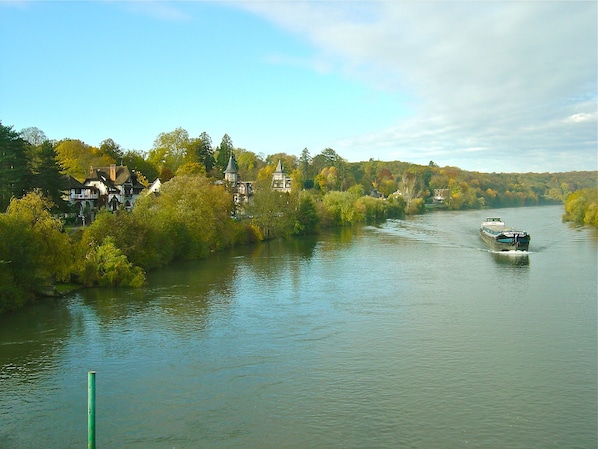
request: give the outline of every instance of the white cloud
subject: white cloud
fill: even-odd
[[[413,154],[460,160],[472,167],[476,164],[469,156],[497,154],[495,162],[499,167],[507,156],[519,164],[529,163],[532,157],[556,167],[570,168],[573,163],[596,170],[596,158],[597,2],[539,2],[521,1],[499,2],[420,2],[406,1],[372,2],[257,2],[241,3],[244,8],[311,42],[314,48],[314,61],[325,60],[328,67],[383,91],[408,92],[416,101],[415,115],[410,118],[398,118],[394,126],[359,136],[347,137],[338,143],[340,153],[353,151],[355,160],[372,148],[382,148],[404,160],[413,160]],[[466,150],[477,147],[476,153]]]

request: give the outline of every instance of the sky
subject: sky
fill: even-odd
[[[313,157],[328,147],[350,162],[373,160],[452,166],[479,172],[559,172],[598,169],[597,58],[598,1],[542,1],[430,0],[410,1],[292,0],[212,1],[100,0],[96,1],[0,0],[0,121],[18,131],[28,127],[39,127],[50,139],[76,138],[96,147],[109,137],[126,150],[149,151],[158,135],[182,127],[194,138],[207,131],[216,147],[227,133],[235,146],[264,156],[282,152],[299,156],[305,147]]]

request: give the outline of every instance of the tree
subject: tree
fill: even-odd
[[[174,174],[179,167],[185,163],[189,150],[191,144],[188,133],[185,129],[179,127],[169,133],[162,133],[155,139],[152,150],[149,151],[148,160],[150,162],[161,171],[167,168]]]
[[[80,181],[84,181],[88,174],[91,167],[105,167],[115,162],[111,157],[101,154],[100,149],[89,145],[78,139],[65,139],[57,144],[55,148],[60,166],[61,166],[66,174],[72,176]]]
[[[356,199],[355,195],[349,192],[331,191],[326,194],[323,199],[323,203],[330,218],[331,223],[335,225],[339,225],[343,226],[348,224],[352,224],[360,220],[356,209],[354,206]]]
[[[594,187],[595,188],[585,188],[572,193],[568,196],[565,202],[565,213],[563,216],[563,221],[570,221],[579,225],[590,225],[598,228],[598,188]]]
[[[275,191],[270,188],[270,179],[262,179],[257,182],[254,195],[252,201],[247,208],[248,213],[252,216],[252,223],[259,229],[262,236],[266,239],[273,238],[279,236],[284,232],[284,224],[292,219],[289,208],[289,194],[284,192]]]
[[[347,166],[346,161],[331,148],[326,148],[319,154],[313,158],[313,164],[314,172],[321,174],[323,169],[330,167],[334,167],[336,171],[337,184],[336,189],[345,189],[349,187],[346,182]]]
[[[221,186],[215,185],[204,176],[177,176],[163,185],[160,195],[152,202],[144,202],[135,205],[134,214],[143,214],[143,209],[152,208],[151,216],[154,224],[161,227],[172,242],[174,250],[173,259],[195,259],[206,256],[212,250],[228,246],[231,240],[233,202],[231,197]]]
[[[313,187],[312,158],[308,149],[304,148],[302,151],[300,156],[298,160],[299,169],[301,172],[301,179],[302,185],[306,188],[308,188],[306,184],[307,180],[312,180],[311,185],[309,188]]]
[[[62,197],[64,190],[68,188],[68,184],[57,159],[57,154],[53,145],[50,141],[46,140],[37,148],[37,164],[33,168],[33,173],[32,186],[40,190],[45,197],[49,198],[52,203],[60,210],[66,210],[66,203]]]
[[[292,233],[296,235],[305,235],[312,234],[316,232],[319,220],[315,203],[312,195],[307,192],[302,192],[299,197],[299,204],[296,213]]]
[[[176,176],[180,176],[199,175],[204,176],[206,175],[205,166],[197,162],[187,162],[179,167],[175,175]]]
[[[122,163],[123,151],[120,145],[116,143],[113,139],[109,138],[101,142],[99,149],[101,154],[107,156],[112,159],[116,163]]]
[[[95,286],[114,286],[139,287],[145,283],[145,274],[141,268],[133,265],[115,244],[113,238],[109,236],[102,241],[100,245],[91,245],[78,266],[78,270],[79,278],[82,284],[88,287]]]
[[[225,134],[222,139],[220,146],[218,147],[216,164],[216,168],[221,172],[222,172],[226,169],[229,159],[233,153],[233,149],[234,149],[232,140],[228,134]]]
[[[238,155],[237,161],[240,178],[244,180],[253,180],[257,179],[258,171],[266,164],[254,152],[248,151],[243,151]]]
[[[36,127],[23,128],[20,133],[23,138],[27,141],[33,146],[37,146],[41,145],[44,141],[48,140],[44,132]]]
[[[4,213],[0,213],[0,260],[0,313],[15,310],[21,307],[27,302],[34,298],[35,287],[39,282],[36,272],[31,268],[35,266],[36,255],[33,231],[21,221]]]
[[[197,158],[198,162],[203,164],[207,173],[211,171],[214,166],[214,151],[212,145],[212,141],[210,137],[206,132],[202,132],[198,139],[198,145],[196,146]]]
[[[406,213],[410,214],[415,212],[419,207],[419,203],[412,206],[412,204],[418,195],[417,186],[417,178],[414,172],[406,170],[403,174],[401,180],[399,184],[399,189],[405,201],[406,205]]]
[[[339,189],[340,185],[340,179],[339,181],[338,171],[336,167],[326,167],[316,176],[315,181],[316,183],[322,191],[327,192]]]
[[[64,231],[62,222],[50,214],[52,203],[37,190],[28,194],[21,199],[12,199],[5,215],[21,223],[23,227],[30,230],[34,245],[35,257],[35,263],[28,268],[33,271],[38,279],[44,280],[49,277],[59,280],[66,280],[69,275],[70,265],[72,261],[70,254],[70,245],[68,237]]]
[[[133,150],[128,150],[123,154],[122,159],[122,164],[135,171],[142,174],[146,181],[151,181],[155,180],[158,176],[159,172],[157,168],[144,158],[144,154]],[[142,178],[138,179],[143,183]]]
[[[27,154],[30,144],[25,140],[15,131],[10,127],[3,126],[0,121],[0,211],[4,211],[8,205],[12,197],[20,198],[24,193],[26,188],[30,183],[30,172],[28,164]]]

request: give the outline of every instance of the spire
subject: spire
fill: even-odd
[[[224,170],[224,175],[225,181],[234,186],[236,186],[237,182],[239,181],[239,177],[235,161],[232,152],[227,166],[225,172]]]
[[[279,158],[277,166],[275,170],[275,173],[284,173],[281,162],[281,161]]]
[[[227,166],[227,167],[224,173],[237,173],[236,164],[233,158],[232,152]]]

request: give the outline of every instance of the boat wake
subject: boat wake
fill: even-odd
[[[485,250],[490,253],[499,255],[503,255],[507,257],[526,257],[533,253],[529,251],[514,250],[504,251],[490,250]]]

